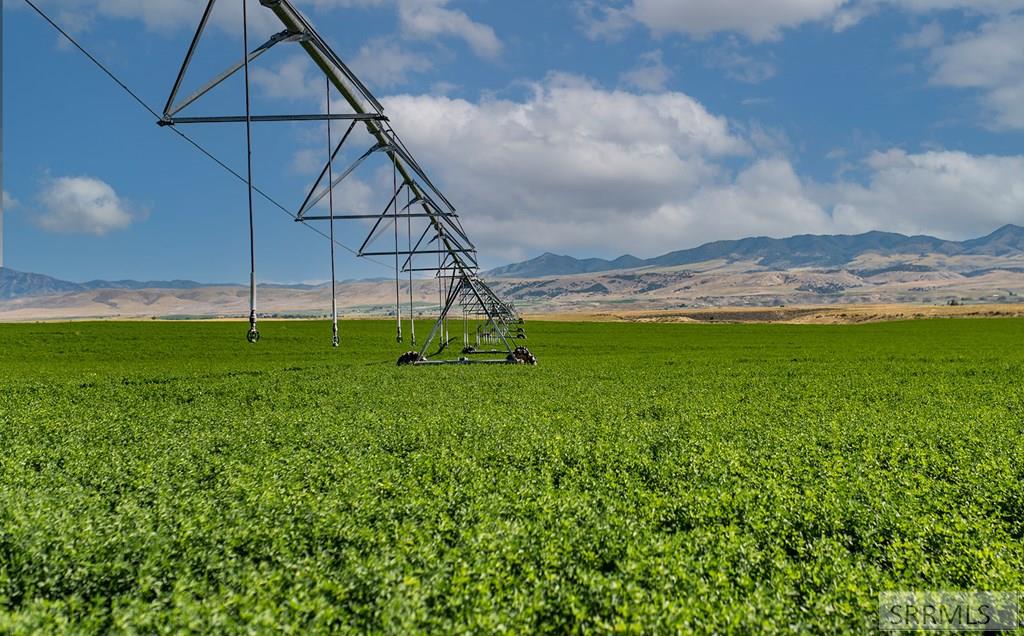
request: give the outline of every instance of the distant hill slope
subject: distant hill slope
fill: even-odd
[[[82,285],[39,274],[19,272],[8,268],[0,268],[0,299],[9,299],[27,296],[47,295],[80,291],[86,290]]]
[[[961,242],[945,240],[929,236],[912,236],[876,231],[858,235],[803,235],[780,239],[757,237],[709,243],[695,248],[677,251],[649,259],[642,259],[628,255],[612,260],[595,258],[581,259],[547,253],[530,260],[493,269],[484,275],[499,278],[536,278],[611,271],[647,267],[675,267],[716,260],[732,261],[753,261],[767,268],[783,270],[799,267],[839,267],[867,254],[890,255],[899,254],[955,256],[959,255],[1006,256],[1024,253],[1024,228],[1016,225],[1007,225],[984,237]]]
[[[71,282],[40,274],[22,272],[7,268],[0,267],[0,299],[12,299],[16,298],[109,289],[139,290],[148,289],[163,289],[186,290],[208,287],[229,286],[234,284],[206,284],[188,280],[156,281],[145,281],[123,280],[114,281],[94,280],[82,283]]]
[[[597,258],[577,259],[573,257],[546,253],[538,257],[524,262],[500,267],[487,272],[486,276],[501,277],[522,277],[529,278],[553,275],[568,275],[590,273],[642,267],[646,264],[644,260],[630,255],[626,255],[613,260]]]

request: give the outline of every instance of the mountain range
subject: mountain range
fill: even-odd
[[[925,235],[907,236],[901,234],[875,231],[857,235],[802,235],[779,239],[764,237],[756,237],[708,243],[695,248],[677,251],[647,259],[626,255],[610,260],[595,258],[578,259],[574,257],[547,253],[533,259],[496,268],[484,275],[495,278],[536,278],[606,272],[629,269],[678,267],[713,261],[738,262],[752,262],[762,267],[778,270],[801,268],[832,268],[844,266],[867,254],[883,256],[896,255],[984,256],[1003,257],[1024,253],[1024,227],[1009,224],[984,237],[963,241],[951,241]]]
[[[72,282],[41,274],[16,271],[9,268],[0,268],[0,299],[11,299],[20,297],[49,295],[105,289],[129,289],[133,290],[157,288],[164,289],[195,289],[208,286],[215,286],[188,280],[154,281],[116,280],[118,281],[96,280],[80,283]]]
[[[1016,306],[1024,295],[1024,227],[1008,225],[982,238],[962,241],[879,232],[850,236],[798,236],[780,239],[760,237],[716,242],[647,259],[627,255],[612,260],[548,254],[483,273],[497,293],[528,314],[634,312],[733,307],[755,308],[897,304],[929,305],[1002,303]],[[171,317],[235,317],[247,315],[248,289],[240,284],[207,284],[185,280],[161,281],[91,281],[80,283],[0,268],[0,320]],[[261,284],[260,314],[283,316],[322,316],[331,306],[330,284],[297,285]],[[381,279],[341,281],[338,286],[339,309],[347,316],[394,315],[395,285]],[[413,281],[415,311],[426,317],[437,311],[437,287],[433,278]]]
[[[193,290],[207,288],[238,287],[238,283],[202,283],[190,280],[143,281],[129,280],[94,280],[81,283],[72,282],[41,274],[16,271],[12,269],[0,267],[0,300],[7,300],[24,297],[53,295],[101,290],[148,290],[152,289],[175,290]],[[285,284],[263,283],[258,287],[271,289],[276,288],[300,290],[312,290],[322,286],[306,284]]]

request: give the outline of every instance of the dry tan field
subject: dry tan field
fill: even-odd
[[[938,306],[907,304],[875,304],[861,305],[805,306],[770,308],[745,307],[674,310],[561,313],[532,315],[527,317],[535,320],[558,321],[599,322],[696,323],[775,323],[798,324],[852,324],[872,322],[948,318],[1024,318],[1024,303],[1016,304],[986,304],[959,306]]]

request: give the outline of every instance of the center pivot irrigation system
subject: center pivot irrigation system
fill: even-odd
[[[536,358],[518,341],[525,340],[523,321],[511,303],[504,302],[479,276],[475,247],[467,235],[453,205],[435,185],[398,136],[379,102],[289,0],[260,0],[260,4],[280,21],[284,29],[250,52],[246,3],[242,0],[244,57],[189,95],[179,99],[182,85],[217,1],[209,0],[164,108],[159,125],[173,127],[188,124],[245,123],[247,140],[250,253],[250,305],[248,341],[258,343],[253,215],[252,150],[252,124],[267,122],[326,122],[327,141],[325,165],[293,217],[299,223],[327,222],[330,244],[333,335],[333,346],[339,345],[335,269],[335,220],[355,220],[369,225],[369,232],[356,253],[359,257],[394,257],[396,337],[402,343],[402,277],[407,273],[409,338],[415,348],[414,274],[433,274],[438,286],[438,317],[420,348],[403,354],[397,363],[422,365],[455,363],[536,364]],[[297,43],[325,76],[326,113],[303,115],[252,115],[248,66],[258,58],[281,43]],[[388,158],[394,194],[382,212],[374,214],[334,214],[335,189],[375,154]],[[182,116],[178,115],[242,69],[244,73],[246,110],[243,116]],[[372,144],[350,164],[336,168],[340,153],[359,126],[364,126]],[[461,347],[450,337],[449,323],[460,319],[464,325]],[[348,112],[331,113],[332,88],[342,96]],[[335,146],[333,139],[332,122],[344,122],[348,125]],[[326,197],[329,214],[315,213]],[[394,241],[381,248],[380,243],[386,236]],[[400,243],[400,234],[404,234],[405,246]]]

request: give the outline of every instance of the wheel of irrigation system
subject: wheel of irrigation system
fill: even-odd
[[[417,363],[418,362],[426,361],[426,358],[416,351],[410,351],[400,356],[397,362],[398,367]]]
[[[537,359],[526,347],[520,346],[515,349],[507,358],[508,362],[518,364],[526,364],[534,366],[537,365]]]
[[[463,348],[462,353],[465,354],[471,354],[476,352],[476,348],[472,346],[467,346]]]
[[[260,335],[259,331],[255,328],[251,328],[247,335],[247,341],[252,344],[258,343],[260,339]]]

